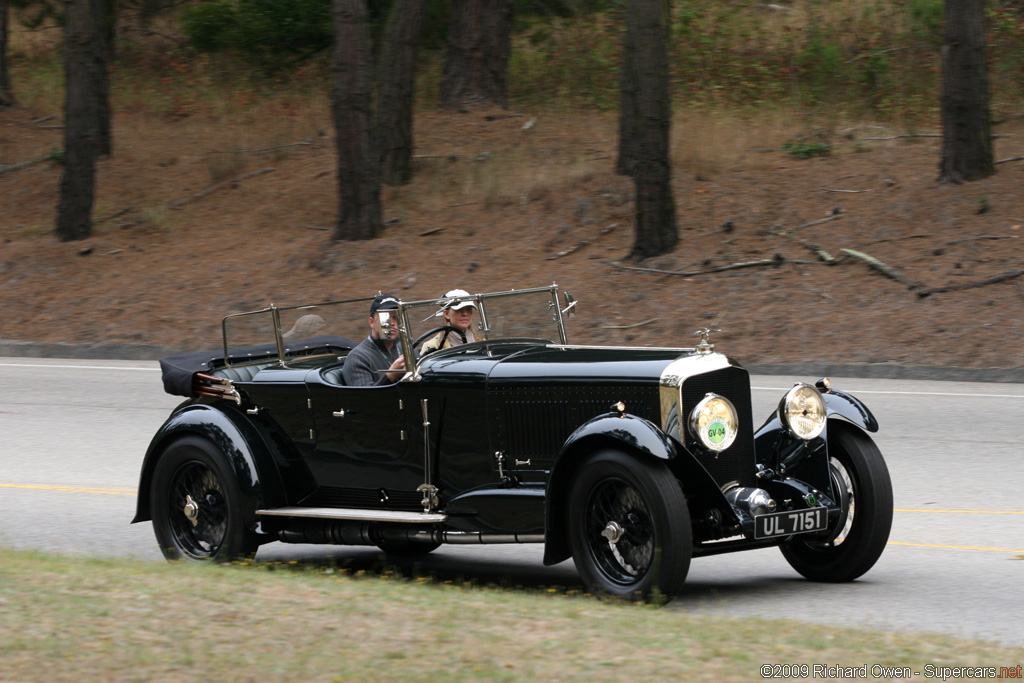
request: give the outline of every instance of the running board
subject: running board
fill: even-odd
[[[443,522],[447,519],[447,515],[442,513],[423,513],[385,510],[313,507],[285,507],[255,511],[259,515],[332,519],[415,524],[420,523],[438,523]]]

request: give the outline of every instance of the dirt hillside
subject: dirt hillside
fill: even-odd
[[[940,141],[934,137],[894,137],[906,131],[850,124],[810,132],[785,122],[727,121],[680,113],[673,128],[674,185],[681,241],[674,253],[638,264],[621,261],[632,245],[633,185],[613,173],[617,120],[609,116],[535,112],[424,113],[416,120],[416,178],[410,186],[383,190],[386,226],[382,238],[362,243],[333,242],[330,230],[338,211],[332,135],[328,119],[305,121],[304,134],[262,145],[239,139],[229,177],[214,167],[213,145],[198,132],[215,124],[196,116],[180,121],[132,119],[125,113],[115,123],[115,156],[100,163],[95,235],[85,242],[59,243],[52,235],[62,167],[45,160],[10,169],[61,147],[61,132],[48,112],[17,107],[0,112],[0,339],[87,344],[143,344],[159,353],[206,346],[218,338],[221,315],[245,310],[370,295],[380,289],[408,299],[428,299],[454,287],[483,292],[557,283],[581,302],[569,332],[573,342],[692,346],[696,327],[718,326],[717,347],[744,362],[820,361],[1024,368],[1024,276],[968,289],[927,293],[929,289],[960,287],[1024,271],[1024,161],[1002,162],[995,177],[958,187],[936,184]],[[997,127],[996,159],[1024,155],[1023,119],[1010,117]],[[803,140],[825,141],[833,151],[825,158],[795,159],[780,150],[782,143]],[[844,248],[885,264],[888,275]]]

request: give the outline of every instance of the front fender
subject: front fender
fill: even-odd
[[[869,432],[877,432],[879,428],[877,420],[873,414],[861,400],[847,393],[835,390],[830,390],[821,394],[825,402],[827,419],[840,418],[857,426]],[[755,433],[755,443],[762,444],[776,441],[772,436],[786,432],[777,409],[769,418]]]
[[[878,422],[872,413],[860,399],[841,391],[831,390],[822,394],[825,400],[828,418],[837,416],[869,432],[877,432],[879,428]]]
[[[176,410],[161,427],[151,441],[144,459],[138,490],[136,515],[132,523],[150,520],[150,494],[153,472],[157,462],[167,447],[183,435],[197,435],[208,440],[225,455],[233,470],[241,492],[253,509],[286,505],[286,497],[271,447],[260,431],[231,406],[198,403],[187,405]]]
[[[608,413],[594,418],[577,428],[564,443],[553,465],[547,488],[545,519],[545,544],[544,565],[553,565],[566,559],[571,555],[564,522],[573,475],[580,463],[590,454],[602,448],[617,448],[640,457],[649,457],[665,460],[676,458],[676,444],[650,421],[636,416]]]

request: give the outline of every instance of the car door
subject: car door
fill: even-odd
[[[374,387],[352,387],[310,382],[310,398],[316,432],[316,445],[307,462],[324,498],[329,493],[333,498],[332,505],[342,507],[390,506],[391,492],[405,492],[418,502],[416,488],[423,483],[422,458],[406,458],[409,449],[408,402],[403,399],[403,384]]]

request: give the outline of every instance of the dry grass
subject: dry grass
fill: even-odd
[[[4,551],[0,564],[0,650],[4,681],[174,681],[195,677],[225,681],[275,680],[280,681],[517,680],[572,681],[668,680],[745,681],[759,679],[762,663],[908,667],[922,673],[925,665],[1014,666],[1024,654],[1021,649],[936,636],[898,634],[814,626],[785,621],[735,620],[691,616],[682,611],[604,602],[556,589],[532,590],[457,585],[386,572],[378,577],[321,566],[198,567],[105,560],[61,558],[30,553]]]

